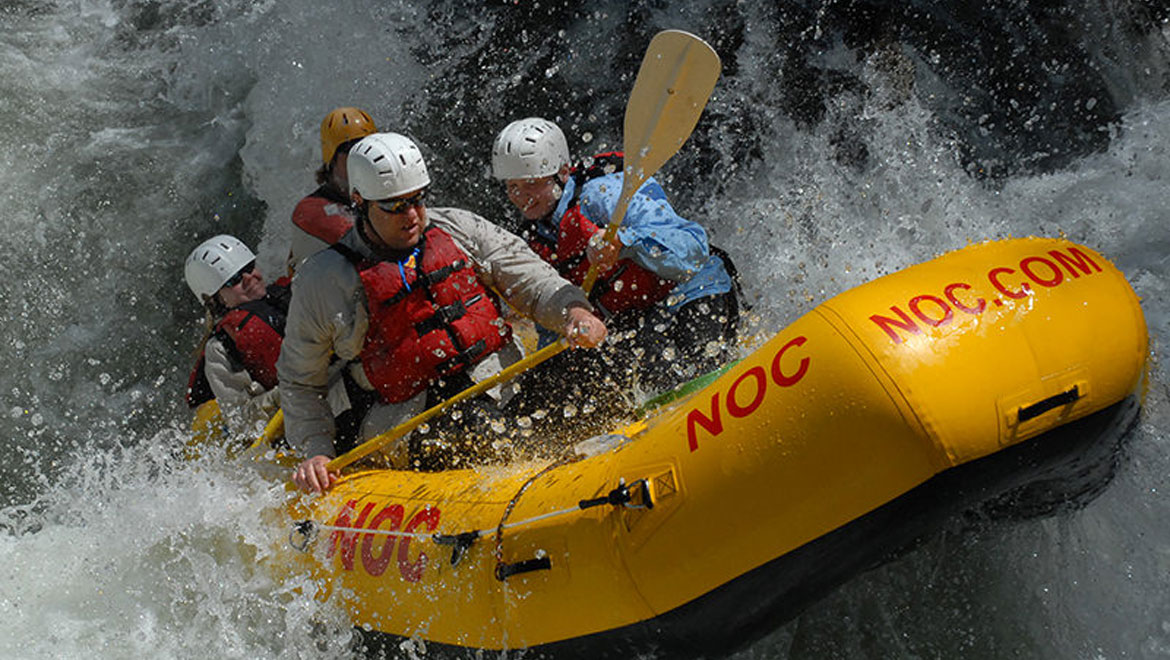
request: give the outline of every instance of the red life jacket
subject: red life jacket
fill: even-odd
[[[357,268],[366,294],[369,316],[369,325],[360,357],[366,376],[386,402],[395,403],[405,401],[423,391],[436,380],[463,371],[506,345],[511,340],[511,328],[502,318],[491,295],[478,279],[470,259],[444,230],[433,227],[426,231],[417,248],[404,262],[371,261],[362,257],[346,246],[338,244],[331,247],[347,257]]]
[[[294,225],[309,234],[331,245],[337,242],[353,225],[353,217],[345,201],[336,199],[323,185],[315,191],[301,200],[294,209],[292,219]]]
[[[588,168],[581,162],[570,172],[575,182],[574,195],[558,225],[556,244],[530,232],[529,246],[543,259],[553,265],[564,278],[580,286],[583,282],[590,266],[586,253],[588,241],[600,228],[581,213],[579,199],[582,188],[587,181],[623,169],[623,156],[621,152],[609,152],[596,155]],[[620,259],[606,273],[600,273],[590,294],[591,301],[611,316],[631,310],[642,310],[650,307],[667,297],[676,284],[673,280],[665,279],[629,259]]]
[[[289,278],[281,278],[268,287],[265,297],[259,300],[244,303],[228,311],[216,326],[212,334],[223,342],[234,368],[245,370],[267,390],[277,385],[276,361],[279,356],[291,292]],[[186,401],[193,408],[214,397],[205,374],[205,356],[201,353],[189,378]]]

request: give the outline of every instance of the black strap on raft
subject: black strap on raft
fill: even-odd
[[[539,570],[546,570],[551,569],[551,559],[547,556],[544,556],[513,563],[497,563],[495,572],[495,576],[499,581],[503,581],[514,575]]]
[[[538,479],[549,472],[563,465],[581,459],[576,455],[571,455],[555,460],[528,478],[512,497],[506,506],[500,521],[496,527],[494,554],[496,561],[495,575],[500,582],[517,573],[551,568],[551,560],[545,557],[510,564],[505,562],[503,558],[503,533],[508,519],[517,503],[529,487]],[[519,568],[524,570],[515,570]]]
[[[1052,409],[1075,402],[1081,397],[1078,387],[1074,386],[1071,389],[1038,402],[1031,405],[1020,408],[1018,414],[1018,421],[1022,423],[1031,419],[1035,418]]]
[[[439,545],[452,546],[452,552],[450,562],[451,567],[457,566],[467,551],[480,536],[479,530],[450,535],[445,535],[437,534],[433,536],[434,542]]]
[[[653,509],[653,503],[647,479],[641,479],[628,486],[622,480],[617,487],[605,495],[597,498],[580,500],[578,505],[581,510],[608,504],[615,506],[627,506],[633,508],[642,508]],[[631,505],[633,498],[631,488],[640,488],[641,492],[642,505]]]
[[[308,547],[317,536],[317,529],[315,523],[311,520],[304,520],[294,524],[293,530],[289,533],[289,545],[300,552],[306,552]],[[301,537],[297,541],[297,535]]]

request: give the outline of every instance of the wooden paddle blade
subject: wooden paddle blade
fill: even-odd
[[[711,46],[696,36],[680,30],[666,30],[657,34],[650,43],[639,70],[627,107],[624,124],[625,179],[633,192],[679,150],[694,129],[720,75],[721,61]]]

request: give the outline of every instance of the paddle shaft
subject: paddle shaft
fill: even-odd
[[[374,452],[393,441],[399,439],[431,419],[463,401],[483,393],[500,383],[508,380],[531,366],[539,363],[563,351],[568,345],[567,340],[563,339],[549,345],[524,359],[513,364],[493,376],[466,389],[394,428],[369,440],[350,451],[330,461],[327,465],[327,470],[336,471]]]

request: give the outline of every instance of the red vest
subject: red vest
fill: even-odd
[[[554,266],[561,275],[578,286],[582,284],[589,269],[586,251],[589,240],[600,228],[581,213],[578,199],[584,184],[591,179],[622,169],[622,155],[619,151],[595,155],[593,164],[587,168],[579,164],[571,173],[576,182],[574,196],[559,224],[555,246],[537,236],[529,239],[529,245],[540,257]],[[629,259],[619,259],[608,272],[599,274],[589,298],[612,316],[626,311],[646,309],[666,298],[677,283],[663,278]]]
[[[324,194],[323,187],[302,199],[293,210],[292,221],[294,225],[309,234],[331,245],[337,242],[353,225],[353,218],[346,204],[335,200]]]
[[[345,246],[335,245],[357,268],[366,294],[369,316],[369,325],[360,357],[366,376],[387,403],[403,402],[421,392],[437,379],[462,371],[503,347],[511,338],[511,328],[500,315],[492,296],[479,281],[469,258],[445,231],[433,226],[428,229],[414,254],[403,262],[365,260]]]
[[[268,287],[266,297],[260,300],[248,302],[229,310],[216,326],[213,334],[224,342],[229,355],[239,368],[246,370],[250,376],[267,390],[278,385],[276,362],[279,356],[290,294],[290,282],[288,278],[282,278]],[[214,397],[206,380],[204,355],[200,356],[189,378],[187,401],[192,408]]]

